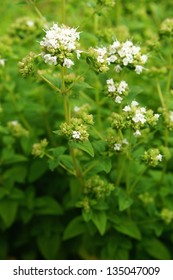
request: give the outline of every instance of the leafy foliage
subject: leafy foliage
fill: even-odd
[[[173,55],[172,50],[173,34],[172,1],[114,1],[100,1],[92,0],[88,6],[85,1],[67,1],[63,11],[61,1],[17,1],[17,5],[12,1],[6,0],[1,3],[0,56],[0,249],[0,259],[168,259],[172,259],[173,255],[172,251],[173,193],[172,185],[173,179],[173,137],[172,61]],[[59,34],[66,37],[62,42]],[[52,31],[56,39],[49,36]]]

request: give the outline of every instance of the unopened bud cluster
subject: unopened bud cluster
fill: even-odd
[[[173,111],[169,111],[167,112],[163,112],[164,120],[166,125],[168,129],[172,131],[173,129]]]
[[[7,123],[7,125],[11,133],[14,137],[17,137],[28,136],[29,132],[16,120],[12,121],[11,121]]]
[[[102,5],[106,7],[113,7],[115,5],[115,1],[113,0],[97,0],[97,3],[100,5]]]
[[[36,156],[37,157],[43,158],[45,154],[47,145],[48,145],[48,143],[47,139],[44,139],[42,140],[38,143],[33,144],[32,149],[32,155]]]
[[[164,20],[161,25],[160,30],[161,35],[164,35],[173,36],[173,18],[168,18]]]
[[[60,126],[61,133],[68,137],[70,141],[71,140],[80,141],[82,142],[88,140],[89,135],[88,130],[89,126],[94,124],[93,119],[93,115],[89,114],[88,113],[89,108],[88,104],[84,104],[84,105],[80,107],[76,106],[74,108],[74,113],[73,111],[74,117],[72,117],[70,123],[62,123]]]
[[[109,146],[111,151],[119,153],[122,152],[120,153],[126,152],[129,148],[129,143],[127,139],[122,137],[116,136],[114,135],[114,131],[109,131],[109,134],[107,140]]]
[[[35,63],[37,59],[38,56],[34,53],[32,52],[30,52],[27,56],[23,58],[21,62],[18,63],[19,69],[19,71],[24,78],[25,78],[29,76],[34,74],[35,72]]]
[[[84,193],[94,199],[94,198],[99,199],[104,199],[111,194],[111,193],[114,189],[114,185],[110,183],[109,183],[100,177],[101,176],[96,175],[91,178],[92,179],[87,180],[85,184]]]
[[[148,204],[153,203],[154,199],[150,193],[146,192],[141,194],[140,193],[139,198],[144,204]]]
[[[46,34],[42,41],[40,43],[41,48],[42,52],[42,55],[44,62],[50,65],[59,65],[63,66],[67,68],[71,68],[74,64],[73,59],[72,61],[73,55],[74,52],[79,59],[81,51],[77,49],[78,44],[77,41],[79,40],[80,36],[80,32],[77,32],[76,29],[68,27],[64,25],[59,26],[58,24],[54,24],[50,29],[46,30]]]
[[[160,214],[161,219],[164,221],[165,221],[166,224],[170,224],[172,222],[173,218],[173,210],[170,210],[166,208],[163,208]]]
[[[39,19],[26,17],[20,17],[22,18],[18,18],[11,26],[9,32],[10,37],[14,38],[14,40],[19,41],[24,40],[28,40],[31,36],[31,39],[34,35],[34,37],[38,37],[41,35],[41,31],[42,23]]]
[[[163,159],[163,155],[160,153],[159,149],[156,148],[153,148],[149,149],[150,150],[144,152],[143,159],[148,165],[154,167],[158,165],[162,160]]]

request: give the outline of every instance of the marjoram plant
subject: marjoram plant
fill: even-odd
[[[76,258],[85,259],[172,259],[172,253],[169,248],[173,241],[172,227],[173,217],[173,148],[172,135],[173,123],[172,68],[173,18],[167,18],[163,20],[156,31],[149,35],[148,29],[141,32],[141,36],[136,37],[126,26],[115,26],[114,15],[122,9],[127,13],[131,8],[129,3],[124,4],[113,1],[91,1],[84,11],[82,2],[76,10],[79,15],[83,11],[83,15],[71,20],[70,12],[74,13],[75,1],[63,1],[59,4],[61,12],[58,22],[53,18],[48,21],[41,13],[35,1],[27,1],[36,12],[38,16],[22,17],[12,24],[9,32],[4,38],[4,44],[0,42],[0,72],[2,83],[1,105],[0,110],[1,118],[0,131],[1,135],[0,186],[0,243],[2,247],[1,258],[5,258],[17,251],[16,258],[26,258],[64,259]],[[152,8],[150,1],[144,1],[141,12],[147,11]]]

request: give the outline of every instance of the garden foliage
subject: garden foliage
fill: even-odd
[[[12,1],[5,0],[0,8],[2,13],[8,9],[11,19],[3,23],[0,40],[0,179],[0,258],[35,259],[171,259],[173,255],[170,249],[173,244],[173,122],[173,85],[172,81],[173,41],[173,18],[171,14],[171,1],[123,1],[119,0],[61,1]]]

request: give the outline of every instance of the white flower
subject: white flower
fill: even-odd
[[[131,102],[131,107],[135,107],[139,105],[139,103],[138,102],[134,100],[134,101]]]
[[[115,98],[115,102],[117,103],[121,103],[122,101],[122,97],[118,96]]]
[[[125,137],[122,142],[123,144],[128,145],[129,143],[127,139]]]
[[[117,56],[116,55],[112,55],[108,58],[107,59],[108,64],[113,63],[117,60]]]
[[[119,143],[115,143],[114,146],[114,150],[116,151],[120,151],[122,146],[123,145]]]
[[[12,121],[9,123],[12,124],[14,126],[16,126],[20,123],[16,120]]]
[[[139,74],[143,71],[144,67],[139,65],[136,65],[135,70],[136,73]]]
[[[124,112],[128,112],[131,111],[131,107],[128,105],[124,107],[123,110]]]
[[[79,59],[81,54],[83,51],[79,50],[76,50],[77,59]]]
[[[111,55],[116,53],[118,48],[119,48],[121,44],[120,43],[118,40],[114,41],[113,43],[109,48],[109,54]]]
[[[108,92],[115,92],[116,91],[116,87],[113,85],[108,85]]]
[[[135,55],[139,53],[140,51],[140,47],[138,46],[133,45],[132,48],[132,54]]]
[[[154,117],[157,121],[159,119],[160,115],[161,114],[154,114]]]
[[[5,65],[5,59],[0,59],[0,66],[4,67]]]
[[[50,65],[54,64],[55,66],[57,64],[57,60],[56,56],[52,56],[49,54],[43,54],[43,58],[46,64],[47,63]]]
[[[121,72],[122,68],[120,65],[116,65],[114,68],[117,73]]]
[[[72,138],[76,139],[80,139],[81,133],[78,131],[73,131],[72,134]]]
[[[141,58],[142,63],[145,64],[148,58],[148,56],[146,55],[142,55]]]
[[[113,79],[110,79],[106,80],[107,85],[113,85],[114,84]]]
[[[34,26],[34,21],[30,20],[27,20],[26,23],[28,27],[30,27]]]
[[[74,112],[79,112],[80,111],[80,107],[76,106],[74,108]]]
[[[64,59],[63,66],[67,67],[68,68],[69,68],[74,65],[74,63],[71,59],[65,58]]]
[[[164,155],[160,154],[159,155],[158,154],[156,158],[158,161],[162,161],[163,156]]]
[[[132,134],[136,137],[137,137],[141,136],[141,132],[138,130],[137,130]]]
[[[128,85],[125,81],[121,81],[117,89],[117,91],[119,94],[123,94],[121,93],[124,92],[126,89]]]
[[[135,123],[140,123],[144,124],[146,121],[145,117],[141,112],[140,110],[136,110],[135,115],[132,119]]]
[[[145,107],[141,107],[140,110],[140,112],[145,113],[146,113],[146,108]]]
[[[129,61],[127,57],[126,56],[123,60],[123,65],[126,66],[128,65]]]

